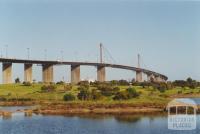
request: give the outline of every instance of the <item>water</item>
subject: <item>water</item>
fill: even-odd
[[[167,116],[159,115],[121,115],[112,116],[108,115],[99,115],[65,116],[49,116],[35,115],[31,117],[24,117],[24,113],[15,113],[11,119],[0,119],[0,134],[199,134],[200,132],[198,125],[200,125],[200,116],[198,116],[197,129],[192,131],[176,131],[168,130],[167,125]]]
[[[25,117],[23,113],[16,113],[9,119],[4,119],[0,116],[0,134],[200,134],[200,115],[197,115],[197,126],[196,130],[188,131],[174,131],[168,129],[168,119],[167,115],[134,115],[136,114],[128,115],[114,115],[116,116],[110,115],[79,115],[57,116],[50,116],[34,115],[31,117]],[[30,107],[0,107],[1,110],[12,111],[16,111],[20,109],[22,110]],[[200,98],[194,99],[198,105],[200,103]]]

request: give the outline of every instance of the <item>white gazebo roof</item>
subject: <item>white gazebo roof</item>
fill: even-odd
[[[196,102],[191,99],[183,98],[179,98],[181,99],[175,99],[168,103],[167,109],[169,109],[171,107],[182,107],[183,106],[192,107],[196,109],[198,109],[197,104],[195,103]]]

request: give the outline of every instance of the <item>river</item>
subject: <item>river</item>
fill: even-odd
[[[167,125],[167,116],[163,115],[117,115],[113,116],[109,115],[82,115],[76,116],[78,115],[58,116],[52,116],[34,115],[31,117],[25,117],[23,113],[14,113],[11,119],[6,119],[0,118],[0,134],[199,134],[200,132],[198,125],[196,130],[188,131],[178,131],[168,130]],[[198,116],[197,124],[200,124],[199,120],[200,116]]]
[[[0,111],[1,110],[11,111],[16,113],[14,113],[11,118],[6,118],[0,117],[0,134],[200,134],[200,115],[196,115],[197,121],[197,127],[195,130],[185,131],[176,131],[168,129],[168,118],[167,114],[156,114],[151,115],[143,114],[138,115],[134,114],[130,115],[122,114],[124,115],[92,115],[94,114],[76,115],[55,116],[49,115],[45,116],[45,115],[34,115],[30,117],[24,116],[24,113],[19,112],[15,112],[16,111],[25,109],[29,109],[31,107],[0,107]],[[194,100],[200,105],[200,99]]]

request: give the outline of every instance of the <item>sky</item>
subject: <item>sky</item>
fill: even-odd
[[[200,80],[200,63],[199,59],[200,55],[200,1],[192,2],[178,0],[180,1],[144,1],[116,0],[98,0],[94,1],[88,0],[48,0],[0,0],[0,48],[2,57],[6,57],[6,44],[9,58],[20,58],[26,59],[28,56],[27,48],[30,48],[30,59],[45,59],[45,55],[48,60],[58,60],[62,58],[61,50],[63,53],[63,59],[66,61],[84,61],[99,62],[99,44],[102,43],[106,50],[104,53],[104,62],[109,62],[133,66],[137,66],[137,54],[141,54],[141,67],[149,69],[167,75],[170,80],[177,80],[184,79],[191,77],[196,80]],[[111,69],[107,68],[107,80],[116,79],[125,79],[129,80],[135,77],[135,73],[127,70]],[[70,81],[70,66],[56,66],[54,69],[55,81],[65,80]],[[96,67],[81,67],[81,79],[96,79]],[[17,77],[23,80],[23,64],[13,64],[13,80]],[[42,78],[41,66],[34,65],[33,70],[33,78],[40,82]],[[109,54],[116,60],[114,61]],[[3,74],[0,71],[0,76]]]

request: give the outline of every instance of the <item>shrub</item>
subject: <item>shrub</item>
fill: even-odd
[[[115,96],[112,98],[115,100],[125,100],[129,99],[128,95],[129,94],[125,91],[121,92],[117,92]]]
[[[119,85],[123,86],[127,86],[130,85],[128,81],[124,80],[119,80],[118,84],[119,82]]]
[[[42,91],[45,92],[51,92],[55,91],[56,87],[54,84],[49,84],[51,85],[43,85],[41,88]]]
[[[178,90],[178,94],[182,94],[182,93],[181,89],[179,92]]]
[[[167,89],[167,84],[165,83],[152,83],[153,88],[156,89],[162,93],[164,93]]]
[[[115,100],[125,100],[135,98],[139,96],[139,93],[137,92],[136,91],[134,88],[129,88],[125,91],[121,92],[117,92],[115,96],[112,98]]]
[[[143,88],[148,87],[148,89],[151,85],[151,83],[147,82],[142,82],[137,84]]]
[[[139,96],[139,93],[133,88],[128,88],[126,91],[128,92],[129,98],[134,98]]]
[[[69,93],[67,94],[65,94],[63,98],[65,101],[74,101],[75,100],[75,96],[73,94]]]
[[[164,93],[166,90],[165,86],[158,86],[158,90],[162,93]]]
[[[65,91],[69,91],[72,90],[72,85],[70,83],[69,85],[65,85],[64,88]]]
[[[60,81],[55,84],[59,85],[64,85],[66,83],[64,81]]]
[[[120,89],[121,88],[115,87],[114,88],[110,86],[103,84],[105,85],[101,85],[97,87],[97,91],[98,90],[103,94],[101,95],[107,96],[111,96],[116,94]]]
[[[84,90],[89,90],[89,87],[85,86],[79,86],[78,89],[79,91]]]
[[[115,86],[119,84],[120,83],[116,80],[112,80],[111,82],[110,80],[110,84],[113,86]]]
[[[90,100],[91,98],[91,94],[89,90],[85,88],[79,90],[81,91],[79,92],[77,97],[78,97],[79,100]]]
[[[20,83],[20,79],[18,78],[16,78],[15,81],[15,83]]]
[[[23,82],[23,86],[31,86],[33,85],[29,82]]]
[[[80,81],[78,84],[78,85],[83,87],[83,86],[87,88],[89,88],[90,84],[88,81]]]
[[[93,89],[91,93],[92,100],[99,100],[103,97],[102,94],[95,89]]]
[[[90,85],[94,87],[97,87],[102,83],[98,81],[93,81],[95,82],[90,82]]]
[[[6,101],[7,99],[3,97],[0,97],[0,101]]]
[[[191,89],[195,89],[196,87],[194,83],[193,83],[189,85],[190,90]]]

